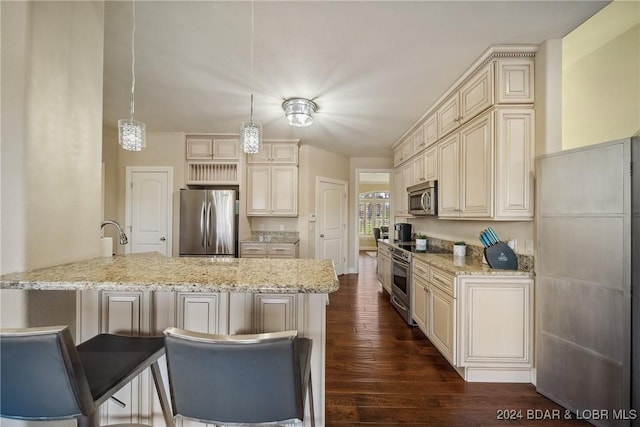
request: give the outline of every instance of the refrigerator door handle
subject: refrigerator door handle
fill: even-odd
[[[206,206],[205,202],[203,202],[201,207],[200,224],[200,229],[202,245],[203,249],[206,245],[205,222],[205,216]]]
[[[211,201],[207,201],[206,220],[206,235],[207,249],[208,251],[211,246],[211,206]]]

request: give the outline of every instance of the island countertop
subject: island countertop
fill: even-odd
[[[169,258],[157,253],[136,254],[97,258],[0,276],[0,289],[42,290],[105,290],[138,291],[237,292],[264,293],[330,293],[338,290],[339,284],[332,260],[302,259],[211,258],[192,257]]]

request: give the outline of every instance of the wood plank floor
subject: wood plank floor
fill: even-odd
[[[518,426],[589,426],[584,421],[564,419],[565,410],[536,392],[532,384],[511,384],[465,383],[422,333],[419,329],[408,327],[390,305],[388,294],[383,290],[376,277],[376,259],[361,251],[360,258],[360,273],[340,276],[341,290],[331,294],[327,314],[326,426],[388,426],[397,425],[485,427],[501,425]],[[514,417],[521,413],[522,418],[499,420],[499,415],[505,410],[513,410]],[[548,419],[556,415],[561,419]]]

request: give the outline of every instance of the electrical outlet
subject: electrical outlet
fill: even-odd
[[[517,239],[515,238],[509,238],[507,242],[508,246],[515,252],[517,248]]]
[[[525,240],[525,254],[529,255],[533,255],[534,248],[534,244],[533,240]]]

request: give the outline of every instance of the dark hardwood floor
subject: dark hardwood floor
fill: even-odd
[[[340,277],[340,290],[331,294],[327,314],[326,426],[380,426],[403,425],[484,427],[501,425],[518,426],[589,426],[584,421],[564,419],[566,410],[539,394],[531,384],[465,383],[419,329],[408,327],[390,305],[389,296],[382,288],[376,277],[376,259],[361,251],[359,274],[344,275]],[[508,419],[500,419],[500,415],[506,415]]]

